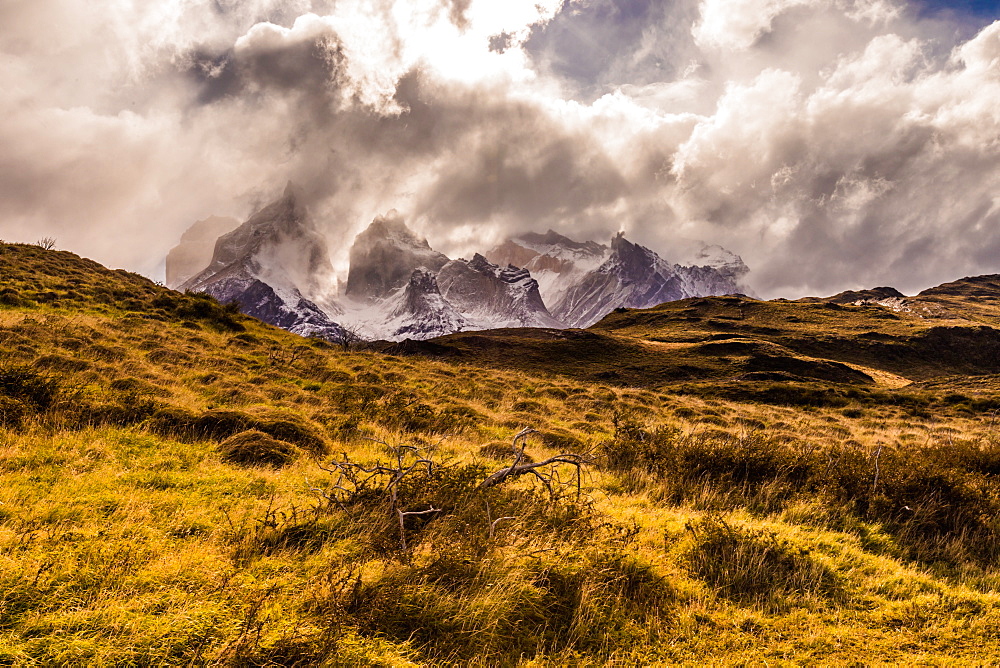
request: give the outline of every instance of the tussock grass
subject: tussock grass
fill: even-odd
[[[254,430],[248,430],[232,436],[221,442],[218,447],[221,458],[224,462],[247,466],[269,466],[277,468],[289,465],[299,457],[301,452],[296,446],[285,441],[278,440],[267,434]]]

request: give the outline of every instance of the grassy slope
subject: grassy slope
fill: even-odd
[[[968,368],[922,352],[929,331],[941,324],[879,310],[714,299],[679,302],[641,313],[614,314],[589,333],[508,332],[449,337],[435,344],[443,359],[346,351],[264,326],[203,298],[170,292],[134,275],[33,246],[1,245],[0,267],[0,661],[19,663],[163,663],[399,665],[459,662],[485,665],[692,662],[986,661],[1000,652],[996,559],[1000,450],[994,428],[995,377],[955,375]],[[404,548],[387,497],[376,488],[333,505],[335,477],[307,452],[327,451],[319,460],[388,461],[398,445],[413,445],[441,466],[412,472],[397,494],[401,510],[441,509],[433,520],[407,519]],[[557,487],[555,501],[530,477],[482,491],[475,484],[510,461],[507,444],[524,425],[538,429],[526,452],[536,460],[566,451],[592,454],[579,499],[573,486]],[[296,442],[299,457],[283,469],[223,462],[223,441],[250,428]],[[901,351],[903,362],[867,348],[888,336]],[[755,373],[792,375],[775,380],[705,381]],[[851,374],[831,361],[861,368],[875,383]],[[799,375],[804,371],[849,381],[835,384]],[[962,306],[960,297],[947,295],[951,312]]]
[[[748,381],[834,382],[862,387],[896,389],[912,382],[944,377],[1000,372],[1000,333],[992,327],[1000,321],[1000,288],[994,280],[973,284],[967,280],[922,293],[906,312],[875,305],[856,306],[825,302],[765,302],[739,297],[692,298],[644,310],[619,310],[586,331],[518,330],[455,334],[411,348],[427,356],[536,372],[545,371],[568,377],[623,385],[676,390],[680,384],[711,381],[713,387],[722,381],[738,387]]]

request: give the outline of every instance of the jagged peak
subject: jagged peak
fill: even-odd
[[[382,240],[423,250],[430,250],[430,246],[427,240],[419,236],[410,229],[402,215],[397,210],[393,209],[386,213],[375,217],[372,222],[364,231],[359,234],[355,243],[362,242],[374,243]]]
[[[527,280],[537,283],[530,275],[530,271],[524,268],[519,268],[509,264],[508,266],[500,270],[499,275],[500,279],[507,283],[516,283]]]
[[[280,228],[286,230],[297,228],[313,229],[314,224],[305,202],[304,192],[289,180],[281,197],[269,203],[257,211],[242,225],[231,233],[235,237],[245,234],[247,228],[255,230],[265,227]]]
[[[293,200],[300,200],[304,198],[303,190],[290,179],[286,184],[282,197],[284,199]]]
[[[660,257],[656,253],[649,249],[626,239],[624,232],[618,232],[612,239],[610,244],[612,259],[617,258],[622,259],[639,255]]]
[[[467,262],[469,267],[481,273],[494,273],[498,267],[492,263],[485,257],[479,253],[475,253],[472,259]]]
[[[528,249],[543,252],[552,247],[568,249],[572,251],[583,252],[591,254],[599,254],[606,251],[607,247],[594,241],[587,241],[583,242],[577,241],[557,232],[550,228],[543,234],[533,232],[525,233],[510,239],[505,243],[512,243]]]
[[[579,243],[549,228],[544,234],[533,232],[526,233],[514,238],[516,240],[522,240],[531,243],[547,244],[574,245]]]
[[[415,290],[425,293],[439,293],[436,276],[425,268],[417,268],[412,273],[408,282],[408,290]]]

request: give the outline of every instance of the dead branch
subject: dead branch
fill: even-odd
[[[525,428],[514,437],[512,444],[514,456],[514,461],[510,466],[495,472],[480,483],[477,489],[487,489],[524,475],[533,475],[542,483],[551,496],[555,495],[553,484],[563,485],[556,466],[563,464],[575,467],[577,496],[581,494],[581,467],[586,464],[591,463],[592,459],[588,456],[572,453],[566,453],[554,456],[542,461],[533,463],[522,463],[525,457],[524,452],[527,442],[527,437],[538,433],[535,429]]]
[[[438,509],[430,506],[428,510],[420,511],[402,511],[397,509],[400,531],[401,546],[404,551],[407,549],[407,544],[405,534],[405,518],[411,516],[423,516],[442,512],[442,509]]]
[[[375,492],[385,495],[389,512],[397,515],[400,531],[400,541],[403,551],[407,549],[405,530],[405,518],[411,516],[433,515],[444,511],[432,506],[426,511],[402,511],[398,496],[399,486],[408,475],[417,470],[425,469],[428,476],[433,474],[435,463],[428,457],[422,454],[425,449],[410,445],[391,446],[383,440],[369,438],[369,440],[383,445],[396,460],[389,463],[377,462],[369,467],[352,461],[345,451],[341,461],[317,462],[318,469],[336,476],[332,484],[323,489],[310,486],[311,490],[331,505],[335,505],[344,511],[367,492]]]

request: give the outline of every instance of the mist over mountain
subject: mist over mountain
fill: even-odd
[[[209,266],[176,287],[180,289],[208,293],[223,303],[236,302],[244,313],[304,336],[318,336],[338,340],[344,337],[344,329],[329,318],[341,312],[330,291],[334,278],[325,239],[316,231],[311,216],[301,201],[301,196],[290,183],[281,198],[264,208],[234,230],[218,237]],[[181,261],[175,251],[167,258],[168,274],[180,275],[175,263]],[[189,256],[182,256],[185,266]],[[196,222],[196,230],[204,225]]]
[[[646,308],[684,297],[753,292],[742,281],[749,270],[739,257],[721,248],[703,246],[704,266],[670,264],[650,249],[631,243],[619,232],[608,245],[576,241],[554,232],[532,233],[509,239],[487,253],[451,260],[412,231],[396,211],[378,217],[354,239],[345,289],[341,292],[329,257],[330,251],[298,189],[290,183],[281,198],[261,209],[240,226],[212,242],[201,220],[167,258],[168,274],[182,276],[199,252],[198,244],[215,247],[207,267],[175,287],[207,293],[225,303],[236,301],[244,313],[297,333],[342,341],[346,336],[373,339],[425,339],[461,331],[525,327],[560,328],[589,326],[616,308]],[[507,263],[491,262],[486,255]]]

